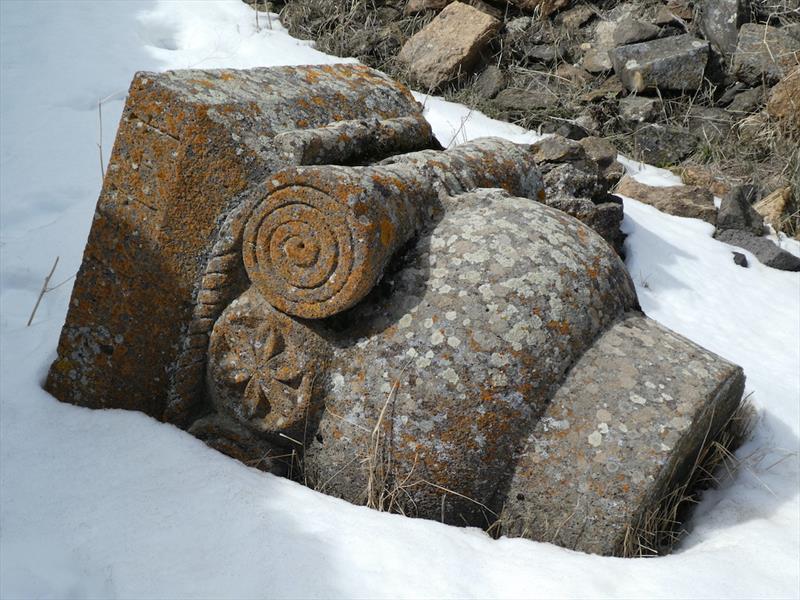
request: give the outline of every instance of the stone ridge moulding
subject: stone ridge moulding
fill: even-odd
[[[631,556],[655,547],[649,533],[663,498],[682,486],[691,465],[720,436],[742,401],[743,370],[644,317],[626,267],[610,244],[619,244],[621,205],[603,187],[615,156],[596,144],[585,147],[555,138],[532,146],[489,137],[442,151],[409,91],[378,73],[358,65],[229,71],[185,71],[135,76],[46,389],[60,399],[85,406],[135,409],[179,425],[217,449],[252,466],[297,479],[322,492],[374,508],[545,541],[587,552]]]

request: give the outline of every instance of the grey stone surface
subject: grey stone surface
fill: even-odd
[[[707,142],[719,142],[728,136],[733,125],[731,115],[728,111],[720,108],[692,106],[689,110],[686,116],[686,125],[690,131],[702,141]]]
[[[734,116],[738,118],[745,114],[749,114],[757,111],[765,103],[765,92],[763,86],[757,86],[757,87],[745,90],[735,95],[731,102],[727,107],[728,111],[734,113]]]
[[[790,271],[800,271],[800,258],[779,247],[772,241],[766,238],[756,236],[749,232],[738,230],[718,230],[715,234],[715,238],[723,242],[748,250],[763,264],[776,269]]]
[[[500,69],[494,65],[490,65],[482,72],[475,82],[473,89],[482,99],[491,99],[496,97],[498,93],[506,87],[507,83],[507,79],[505,73]]]
[[[600,237],[571,217],[543,205],[496,191],[481,191],[448,199],[442,219],[422,236],[403,261],[403,270],[388,275],[371,296],[337,323],[347,339],[336,341],[325,408],[317,434],[306,448],[308,474],[322,491],[359,503],[367,502],[376,441],[373,431],[380,431],[380,463],[391,465],[384,477],[389,488],[406,485],[396,498],[405,513],[460,524],[487,526],[488,508],[498,513],[503,500],[497,493],[508,474],[513,450],[559,384],[569,366],[618,315],[638,304],[625,267]]]
[[[588,5],[580,5],[564,11],[555,16],[554,21],[557,25],[561,25],[570,30],[576,30],[586,24],[597,15],[597,11],[592,7]]]
[[[748,268],[748,262],[746,257],[743,253],[737,252],[732,252],[733,260],[736,265],[744,268]]]
[[[619,47],[609,53],[615,72],[629,90],[639,92],[649,89],[658,88],[663,90],[690,91],[697,90],[701,86],[709,52],[708,43],[687,34],[671,37]]]
[[[545,194],[531,147],[496,138],[485,138],[444,151],[425,151],[395,156],[380,164],[363,167],[325,166],[283,170],[249,192],[231,212],[222,225],[198,293],[198,301],[171,384],[168,417],[174,421],[197,409],[202,401],[206,352],[215,321],[224,327],[218,333],[228,340],[244,340],[239,323],[242,318],[238,309],[227,319],[219,319],[227,305],[238,297],[256,313],[251,320],[279,332],[284,341],[295,337],[283,318],[272,326],[273,315],[264,313],[263,305],[241,296],[253,282],[275,309],[307,318],[323,318],[349,308],[376,284],[393,254],[430,219],[442,195],[453,195],[477,188],[503,188],[516,195],[543,201]],[[246,414],[234,406],[236,397],[247,392],[248,378],[237,392],[216,392],[234,415]],[[302,413],[309,401],[306,393],[303,400],[281,401],[280,406],[292,405]],[[237,351],[241,355],[262,356],[253,350],[256,341],[247,341],[246,347]],[[272,417],[261,414],[252,425],[261,431]],[[229,341],[222,341],[214,355],[227,356]],[[591,219],[593,211],[576,216]]]
[[[739,30],[737,47],[732,60],[732,71],[736,78],[753,86],[764,83],[771,84],[775,83],[788,74],[793,67],[797,66],[800,59],[800,41],[782,30],[771,26],[752,23],[745,23]]]
[[[651,542],[645,525],[646,517],[686,474],[707,439],[712,439],[738,407],[744,386],[743,370],[639,314],[628,314],[600,337],[571,370],[517,456],[515,470],[501,518],[505,535],[531,537],[589,553],[627,555],[626,545]]]
[[[633,136],[635,158],[656,166],[664,167],[677,164],[694,152],[698,143],[698,138],[693,132],[685,128],[670,125],[648,124],[636,129]]]
[[[593,39],[586,49],[582,61],[582,65],[589,73],[599,73],[610,70],[613,65],[608,52],[615,47],[614,36],[617,25],[616,21],[606,20],[601,20],[596,25]]]
[[[631,17],[627,17],[619,21],[614,31],[613,38],[615,46],[621,46],[650,40],[658,36],[660,32],[660,28],[650,23]]]
[[[752,233],[758,237],[764,233],[764,224],[762,216],[752,207],[755,192],[751,186],[737,186],[722,198],[717,217],[716,225],[718,230],[733,229]]]
[[[496,97],[493,102],[497,109],[514,115],[528,112],[533,110],[547,108],[557,103],[559,99],[551,93],[545,90],[528,90],[513,88],[508,88],[501,91]]]
[[[603,139],[587,137],[578,142],[555,135],[533,145],[533,157],[542,173],[546,193],[543,202],[577,218],[594,229],[622,256],[624,237],[619,227],[623,217],[623,208],[620,199],[608,195],[610,188],[615,185],[624,172],[623,168],[616,160],[616,150]]]
[[[747,17],[746,8],[742,0],[705,0],[701,6],[701,17],[699,21],[700,29],[704,36],[718,52],[728,59],[732,56],[736,49],[739,29]]]
[[[635,95],[631,95],[619,100],[619,113],[621,118],[628,122],[635,123],[651,122],[657,118],[661,109],[661,103],[659,99]]]

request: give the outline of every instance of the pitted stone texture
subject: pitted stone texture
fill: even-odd
[[[762,83],[773,84],[781,79],[800,63],[800,41],[781,29],[761,24],[749,23],[744,25],[739,29],[737,49],[733,57],[732,71],[736,78],[752,86],[758,85]]]
[[[482,190],[446,200],[444,216],[404,256],[400,270],[389,274],[364,302],[330,322],[337,332],[324,413],[316,436],[307,442],[305,460],[307,475],[321,491],[364,504],[376,459],[389,474],[379,485],[400,490],[396,500],[404,513],[453,523],[486,526],[491,511],[499,512],[513,452],[557,389],[569,366],[591,345],[596,336],[624,312],[637,306],[635,292],[622,262],[597,234],[572,217],[534,201],[510,197],[500,190]]]
[[[518,145],[495,138],[487,138],[443,152],[432,151],[398,156],[381,165],[366,167],[300,167],[276,173],[269,181],[266,199],[256,207],[244,233],[243,257],[249,276],[273,306],[283,312],[305,318],[325,318],[352,307],[369,292],[381,276],[388,261],[429,219],[432,208],[442,194],[449,195],[480,187],[504,188],[516,195],[541,199],[545,193],[528,146]]]
[[[505,535],[527,537],[586,552],[608,555],[624,555],[627,545],[649,544],[648,532],[640,529],[644,518],[685,479],[702,447],[715,437],[739,405],[744,385],[743,370],[639,314],[630,314],[605,333],[575,365],[526,442],[524,451],[520,454],[501,518]]]
[[[686,33],[685,35],[670,37],[619,47],[609,52],[616,73],[623,83],[630,91],[639,92],[655,88],[665,90],[688,91],[700,89],[709,53],[709,44]]]
[[[355,64],[247,70],[182,71],[137,74],[132,82],[59,345],[58,354],[45,387],[59,399],[86,406],[136,409],[161,418],[169,380],[181,345],[205,349],[206,341],[188,331],[197,286],[217,228],[239,193],[293,162],[273,143],[275,135],[292,130],[324,127],[333,122],[418,117],[422,110],[407,90],[376,71]],[[417,148],[431,147],[434,141],[430,131],[417,139]]]
[[[434,90],[463,74],[468,74],[483,48],[500,27],[499,20],[477,9],[460,2],[454,2],[444,8],[434,20],[407,41],[398,55],[398,60],[409,68],[411,77],[428,90]]]

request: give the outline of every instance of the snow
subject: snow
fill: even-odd
[[[289,36],[273,17],[270,30],[263,14],[257,31],[253,11],[238,0],[199,2],[1,2],[0,223],[0,598],[496,597],[796,597],[800,596],[798,470],[800,379],[800,275],[766,269],[749,255],[750,269],[734,266],[729,247],[712,239],[707,223],[665,215],[633,200],[625,199],[628,264],[647,315],[743,366],[759,419],[753,438],[738,453],[744,467],[718,490],[706,494],[691,524],[693,530],[675,554],[657,559],[628,560],[591,556],[521,539],[490,540],[483,532],[379,513],[318,494],[294,483],[249,468],[210,449],[186,433],[135,412],[89,410],[57,402],[40,388],[54,353],[100,185],[98,100],[102,99],[102,148],[107,161],[129,81],[136,70],[257,66],[338,61]],[[419,95],[441,141],[457,143],[483,135],[501,135],[517,141],[535,141],[534,134],[438,99]],[[24,327],[43,281],[56,256],[61,257],[52,283],[66,283],[45,295],[32,327]],[[654,168],[627,162],[637,179],[656,185],[676,184],[674,176]],[[782,242],[797,253],[797,244]]]

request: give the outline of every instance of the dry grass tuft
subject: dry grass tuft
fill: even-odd
[[[693,464],[681,481],[676,482],[671,492],[659,500],[653,508],[642,516],[636,524],[628,528],[619,555],[625,557],[648,557],[669,554],[687,532],[684,525],[701,496],[703,490],[718,486],[733,477],[742,464],[733,452],[750,437],[757,413],[747,397],[740,405],[715,439],[708,439],[699,452]]]

